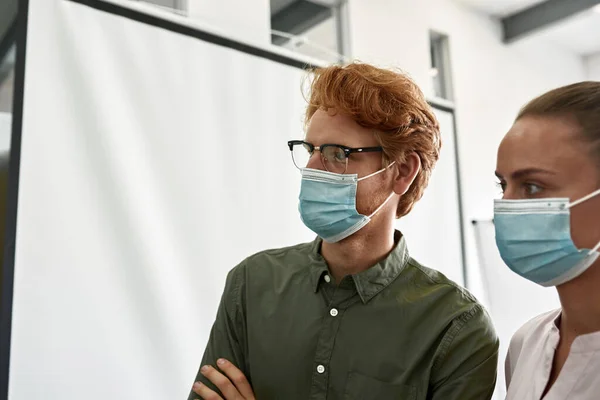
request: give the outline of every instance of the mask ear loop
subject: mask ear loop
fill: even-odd
[[[567,208],[570,208],[580,204],[596,196],[600,195],[600,189],[599,189],[582,198],[567,205]]]
[[[376,175],[381,173],[389,168],[396,163],[395,162],[394,160],[391,164],[384,168],[371,174],[361,178],[357,179],[357,181],[361,181],[369,178]]]
[[[393,196],[395,193],[396,192],[392,192],[388,197],[373,213],[369,215],[369,218],[371,218],[379,212],[385,205]],[[600,243],[599,244],[600,246]]]
[[[580,204],[598,195],[600,195],[600,189],[599,189],[582,198],[567,205],[567,208],[570,208]],[[590,252],[590,254],[600,250],[600,241]]]
[[[392,192],[384,202],[372,213],[368,216],[369,220],[371,218],[378,213],[393,196],[396,192]],[[369,175],[368,175],[357,180],[358,181],[360,181],[371,177],[383,172],[395,164],[396,160],[391,163],[386,167]]]

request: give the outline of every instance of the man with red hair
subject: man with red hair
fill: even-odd
[[[490,400],[495,387],[499,343],[488,314],[472,295],[437,271],[424,267],[409,256],[404,236],[394,228],[396,219],[406,215],[423,194],[440,151],[441,142],[438,122],[419,88],[405,75],[363,64],[344,65],[314,70],[306,118],[306,138],[288,142],[294,163],[302,173],[299,203],[300,218],[317,236],[314,242],[283,249],[265,251],[247,258],[229,273],[221,303],[190,399],[361,399]]]

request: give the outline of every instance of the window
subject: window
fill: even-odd
[[[4,49],[0,49],[0,230],[0,240],[4,243],[4,236],[6,229],[7,212],[6,207],[8,197],[8,171],[12,126],[12,111],[14,84],[15,46],[13,43],[9,50]],[[5,256],[4,246],[0,246],[0,258]],[[2,273],[2,266],[0,266],[0,273]]]
[[[14,78],[15,50],[15,46],[13,45],[4,58],[5,59],[0,60],[0,113],[11,113],[12,109]]]
[[[187,0],[132,0],[135,1],[140,1],[156,5],[170,10],[179,11],[183,11],[187,10]],[[196,1],[198,0],[193,0]]]
[[[327,62],[343,62],[349,55],[347,4],[347,0],[270,0],[271,10],[271,17],[272,43]]]
[[[435,32],[430,32],[430,45],[431,61],[430,74],[433,80],[434,94],[436,97],[452,101],[453,99],[453,92],[450,66],[449,43],[448,36]]]

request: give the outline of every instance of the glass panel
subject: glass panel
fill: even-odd
[[[284,47],[292,49],[297,52],[314,58],[329,62],[340,62],[340,56],[338,50],[337,25],[334,17],[330,17],[306,31],[297,38],[287,42]]]
[[[430,32],[430,52],[431,60],[430,75],[433,81],[434,95],[439,98],[450,100],[454,99],[453,98],[451,80],[449,61],[449,53],[448,36],[434,32]]]
[[[0,59],[0,243],[5,243],[6,219],[6,207],[8,192],[8,169],[10,148],[12,127],[12,111],[14,87],[15,44],[14,44],[2,61]],[[0,246],[0,258],[4,260],[4,245]],[[3,265],[0,265],[0,285],[3,274]]]
[[[170,10],[176,10],[180,11],[184,10],[185,4],[185,0],[131,0],[140,2],[139,1],[152,4],[155,5],[166,8]]]
[[[271,15],[272,43],[319,60],[329,63],[335,63],[343,61],[346,44],[342,28],[346,27],[347,13],[343,12],[344,8],[339,3],[331,4],[301,0],[271,0]]]
[[[12,107],[14,87],[14,74],[15,52],[15,47],[14,44],[12,48],[8,53],[4,60],[0,61],[0,112],[8,113],[12,113]]]

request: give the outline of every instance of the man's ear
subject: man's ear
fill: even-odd
[[[395,171],[394,185],[393,189],[396,194],[403,195],[409,190],[417,175],[421,168],[421,161],[419,156],[414,152],[407,155],[403,163],[396,163],[393,167]]]

